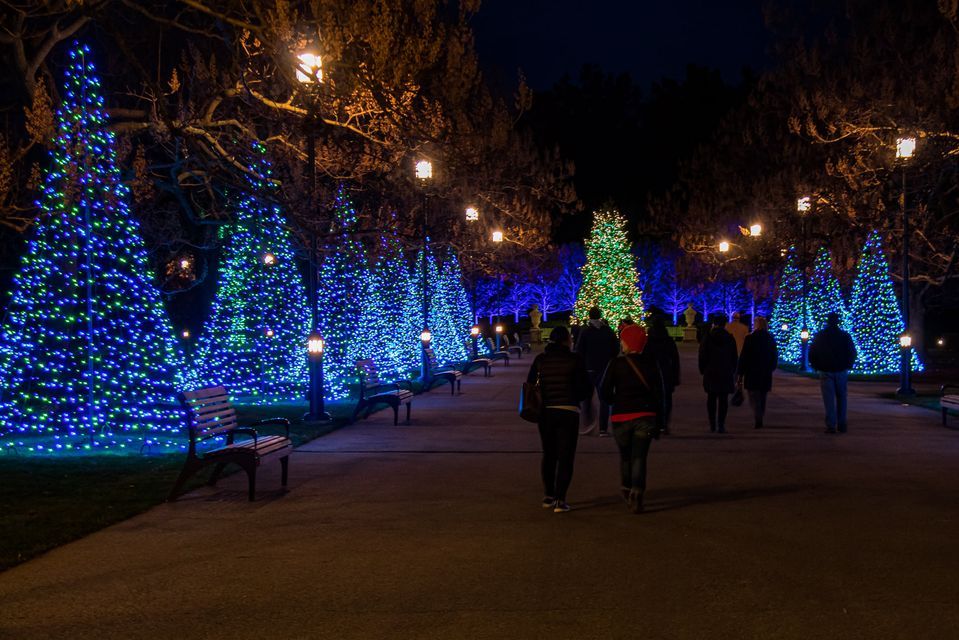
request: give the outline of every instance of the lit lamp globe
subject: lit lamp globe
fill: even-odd
[[[753,223],[749,228],[751,237],[761,237],[763,229],[761,224],[757,223]]]
[[[265,337],[270,338],[274,337],[275,333],[273,329],[271,328],[265,328],[264,333]]]
[[[186,340],[190,339],[191,335],[190,331],[188,329],[184,329],[181,333],[181,337],[185,340]]]
[[[788,331],[789,327],[790,326],[786,323],[783,323],[781,326],[781,330],[784,332]]]
[[[913,137],[908,137],[904,138],[898,138],[896,145],[896,157],[900,159],[908,159],[913,157],[916,147],[916,139]]]
[[[501,324],[497,324],[495,327],[495,332],[498,334],[502,334],[504,330],[504,326]]]
[[[296,80],[304,84],[323,83],[322,61],[320,56],[311,52],[305,52],[297,55],[299,62],[296,69]]]
[[[428,328],[424,328],[420,335],[420,339],[423,344],[426,345],[431,341],[432,337],[432,333]]]
[[[307,342],[307,349],[309,358],[313,360],[317,360],[321,358],[323,354],[325,346],[325,342],[320,333],[318,332],[312,332],[309,336]]]
[[[478,221],[479,217],[479,211],[474,207],[467,207],[465,211],[465,218],[467,222],[473,222]]]
[[[418,180],[425,182],[433,177],[432,164],[429,160],[422,159],[417,162],[415,166],[415,175]]]
[[[276,257],[273,253],[269,252],[265,252],[262,257],[262,263],[266,266],[273,266],[277,261]]]
[[[727,241],[721,241],[718,248],[720,253],[727,253],[730,249],[730,243]]]
[[[191,260],[187,258],[182,258],[179,263],[181,270],[188,270],[191,266],[192,265]]]
[[[480,333],[480,329],[478,325],[473,325],[470,330],[470,335],[474,338],[478,337]]]
[[[800,337],[802,341],[808,341],[810,337],[810,333],[808,329],[807,328],[803,328],[800,333]]]
[[[503,232],[498,230],[492,232],[492,241],[496,243],[501,243],[504,239]]]
[[[945,340],[944,338],[940,338],[938,339],[937,340],[937,346],[941,347],[945,346]]]
[[[911,334],[905,333],[900,336],[899,342],[902,349],[910,349],[912,342]]]
[[[797,210],[801,215],[809,211],[811,207],[811,199],[808,195],[797,199]]]

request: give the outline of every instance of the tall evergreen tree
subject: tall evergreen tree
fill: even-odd
[[[858,263],[853,286],[850,310],[850,327],[858,355],[853,371],[868,374],[894,373],[899,370],[901,360],[899,339],[904,329],[901,313],[885,255],[882,248],[882,240],[878,231],[872,231],[867,238]],[[917,355],[912,353],[912,366],[914,371],[922,371],[922,365]]]
[[[816,259],[812,276],[809,281],[807,299],[810,332],[815,333],[825,326],[827,316],[834,312],[839,315],[841,326],[846,327],[848,322],[848,314],[839,283],[834,271],[830,250],[825,247],[820,247]]]
[[[296,265],[291,236],[279,207],[269,199],[275,185],[265,148],[258,144],[253,147],[249,193],[242,194],[235,205],[234,223],[220,230],[222,241],[219,284],[211,310],[211,316],[199,337],[194,358],[193,387],[222,384],[234,395],[258,395],[291,399],[303,397],[306,387],[305,343],[310,329],[310,313],[302,280]]]
[[[370,272],[369,296],[362,310],[360,324],[370,336],[370,355],[384,379],[407,377],[409,371],[419,360],[419,329],[412,328],[407,315],[410,293],[408,286],[409,271],[399,239],[395,234],[384,234],[380,237],[376,260]]]
[[[780,277],[776,298],[770,320],[770,331],[777,343],[781,362],[801,365],[802,351],[801,331],[804,325],[808,326],[808,298],[807,302],[807,321],[803,320],[802,276],[798,263],[798,255],[795,247],[790,247],[787,253],[785,264]]]
[[[625,219],[616,211],[600,211],[595,214],[590,238],[586,241],[586,261],[582,269],[583,280],[576,299],[574,314],[581,322],[587,318],[589,308],[595,305],[601,309],[605,317],[614,327],[627,316],[637,322],[644,321],[644,310],[642,296],[637,284],[639,278],[627,236]]]
[[[151,280],[147,256],[138,225],[128,208],[129,189],[120,181],[114,134],[107,129],[104,102],[88,46],[75,44],[71,51],[50,165],[38,206],[41,212],[14,282],[0,341],[0,433],[9,444],[27,451],[96,450],[132,447],[135,451],[145,442],[177,446],[168,436],[182,429],[181,415],[175,404],[176,372],[182,369],[182,358],[158,292]]]
[[[438,268],[438,275],[434,303],[431,307],[431,316],[430,327],[433,332],[433,347],[440,362],[457,362],[465,360],[468,355],[466,343],[469,338],[471,319],[469,300],[462,279],[462,274],[455,251],[450,250],[442,266]]]

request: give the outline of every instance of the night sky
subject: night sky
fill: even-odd
[[[574,79],[584,63],[596,64],[608,72],[628,72],[640,86],[646,87],[663,76],[681,80],[689,63],[720,69],[728,83],[737,83],[744,65],[760,70],[767,64],[766,41],[760,0],[483,0],[480,12],[473,21],[481,61],[493,78],[505,82],[515,81],[516,68],[523,68],[533,89],[547,89],[567,73]]]

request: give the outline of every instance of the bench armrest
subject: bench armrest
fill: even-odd
[[[946,389],[951,388],[955,389],[959,389],[959,385],[953,384],[943,384],[940,388],[940,397],[946,395]]]
[[[413,392],[413,382],[409,380],[398,380],[394,383],[398,389],[403,385],[405,385],[409,388],[406,389]]]
[[[289,437],[290,433],[290,427],[291,423],[289,419],[278,417],[273,417],[260,420],[253,423],[249,427],[253,427],[269,425],[275,425],[284,426],[286,431],[286,436]]]
[[[230,430],[227,435],[227,444],[233,444],[235,435],[238,434],[244,434],[252,436],[255,444],[258,436],[256,429],[250,426],[246,427],[236,427]]]

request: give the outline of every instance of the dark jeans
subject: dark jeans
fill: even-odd
[[[612,424],[614,438],[619,448],[620,458],[621,486],[625,489],[634,489],[645,490],[647,470],[647,457],[652,440],[651,433],[655,426],[656,417],[646,417]]]
[[[826,428],[831,429],[838,428],[840,432],[845,432],[847,428],[847,383],[848,375],[846,371],[841,372],[820,372],[821,392],[824,404]]]
[[[755,423],[757,425],[762,425],[766,408],[767,398],[768,392],[764,390],[748,390],[749,402],[753,410]]]
[[[664,393],[664,419],[663,423],[664,427],[664,431],[668,431],[670,426],[670,421],[673,405],[673,395],[674,389],[669,388],[665,388]]]
[[[599,408],[598,422],[600,431],[607,431],[609,423],[610,408],[608,404],[601,399],[600,387],[603,377],[604,371],[599,371],[589,370],[588,375],[596,391]]]
[[[544,408],[538,425],[543,451],[541,472],[545,495],[562,501],[566,500],[567,491],[571,481],[578,438],[579,416],[577,412],[561,409]]]
[[[710,427],[714,428],[718,425],[719,428],[724,429],[728,408],[728,403],[729,393],[715,393],[707,392],[707,408]],[[717,407],[718,409],[718,424],[717,421]]]

